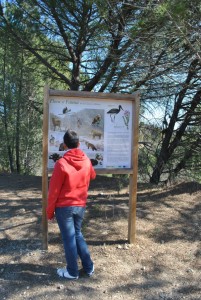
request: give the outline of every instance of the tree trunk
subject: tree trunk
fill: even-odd
[[[2,86],[3,102],[3,110],[4,116],[3,118],[5,137],[6,135],[6,146],[8,158],[10,169],[11,173],[14,172],[13,158],[11,145],[10,144],[9,134],[8,125],[7,107],[6,102],[6,65],[7,47],[7,39],[5,39],[4,47],[3,62],[2,74],[3,78]]]
[[[185,108],[185,113],[180,126],[175,133],[174,127],[179,118],[179,113],[182,108],[184,109],[185,104],[186,103],[182,104],[186,96],[188,89],[191,88],[191,80],[193,80],[197,70],[196,69],[199,64],[199,60],[195,59],[189,66],[189,70],[183,89],[179,93],[176,101],[175,102],[174,108],[168,127],[164,131],[164,137],[159,155],[151,177],[150,179],[150,183],[158,184],[163,171],[166,164],[179,144],[183,137],[185,133],[187,127],[190,123],[196,109],[201,101],[201,90],[199,90],[195,93],[191,102]]]
[[[21,63],[19,81],[19,85],[17,95],[17,103],[16,120],[16,128],[15,143],[16,161],[16,167],[17,173],[20,173],[21,169],[20,160],[20,114],[22,98],[22,94],[23,76],[23,50],[22,52]]]

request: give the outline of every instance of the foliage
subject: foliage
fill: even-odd
[[[41,89],[38,84],[36,73],[33,73],[33,68],[29,54],[14,42],[13,40],[7,32],[3,33],[1,36],[0,43],[1,53],[0,51],[1,63],[0,90],[0,128],[1,126],[0,136],[4,143],[1,143],[1,154],[0,162],[1,170],[15,172],[31,173],[36,172],[40,161],[38,154],[41,150],[41,133],[40,129],[42,120],[41,117],[42,108]],[[32,97],[35,92],[35,98]]]
[[[116,189],[118,193],[119,195],[119,192],[123,189],[121,188],[128,187],[129,183],[129,175],[127,174],[113,174],[113,176],[116,180]]]
[[[158,136],[153,138],[152,124],[149,129],[150,135],[146,137],[140,150],[139,159],[140,172],[144,169],[152,182],[157,183],[162,179],[168,180],[178,175],[181,171],[190,167],[195,169],[195,162],[198,157],[200,146],[199,134],[200,130],[200,67],[201,63],[200,52],[200,20],[201,6],[199,0],[149,1],[113,0],[101,1],[81,0],[57,1],[33,0],[0,1],[0,28],[9,38],[8,44],[2,39],[0,49],[2,58],[6,55],[6,64],[2,64],[3,75],[1,88],[2,96],[1,124],[4,128],[4,137],[10,142],[7,148],[8,158],[5,165],[12,170],[14,148],[16,153],[16,158],[28,148],[16,148],[16,133],[24,139],[21,145],[28,145],[25,136],[33,136],[32,132],[36,131],[37,139],[41,140],[41,122],[42,98],[41,86],[46,82],[53,88],[105,92],[132,93],[140,89],[141,95],[141,113],[147,112],[148,108],[153,111],[156,106],[161,108],[163,115],[155,127]],[[24,114],[29,119],[30,125],[18,118]],[[17,52],[15,52],[14,41],[18,41]],[[17,68],[13,67],[14,61],[18,61]],[[30,145],[34,146],[34,141],[32,137]],[[12,47],[4,49],[11,43]],[[18,117],[15,121],[15,112]]]

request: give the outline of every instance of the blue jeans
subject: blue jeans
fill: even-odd
[[[85,209],[84,207],[69,206],[71,207],[62,207],[56,208],[55,213],[58,225],[59,226],[63,242],[63,243],[67,265],[67,269],[68,273],[72,276],[77,276],[79,275],[77,259],[79,255],[81,260],[83,268],[87,274],[92,271],[93,265],[88,248],[81,231],[82,222],[84,217]]]

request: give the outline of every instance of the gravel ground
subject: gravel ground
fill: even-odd
[[[49,244],[48,251],[42,250],[41,207],[41,177],[0,174],[0,202],[1,208],[0,241],[0,291],[2,300],[9,299],[15,300],[26,299],[32,300],[37,299],[75,299],[79,300],[92,299],[127,299],[137,300],[184,299],[201,300],[201,185],[194,182],[183,182],[168,188],[157,187],[153,188],[144,184],[139,184],[138,190],[136,244],[129,245],[127,239],[128,225],[128,191],[126,186],[117,194],[117,181],[113,178],[100,176],[91,184],[86,216],[83,229],[87,241],[95,264],[95,274],[90,279],[81,273],[78,281],[70,281],[57,277],[56,268],[65,265],[64,255],[57,223],[49,224]]]

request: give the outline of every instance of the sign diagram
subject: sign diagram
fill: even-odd
[[[109,99],[105,100],[103,99],[99,100],[95,98],[89,99],[51,96],[49,100],[48,149],[48,168],[53,168],[56,160],[62,156],[65,152],[63,146],[63,134],[69,129],[76,131],[80,139],[80,147],[87,155],[90,158],[94,168],[107,168],[111,169],[116,168],[131,168],[132,129],[132,105],[131,101],[125,100],[117,101]]]

